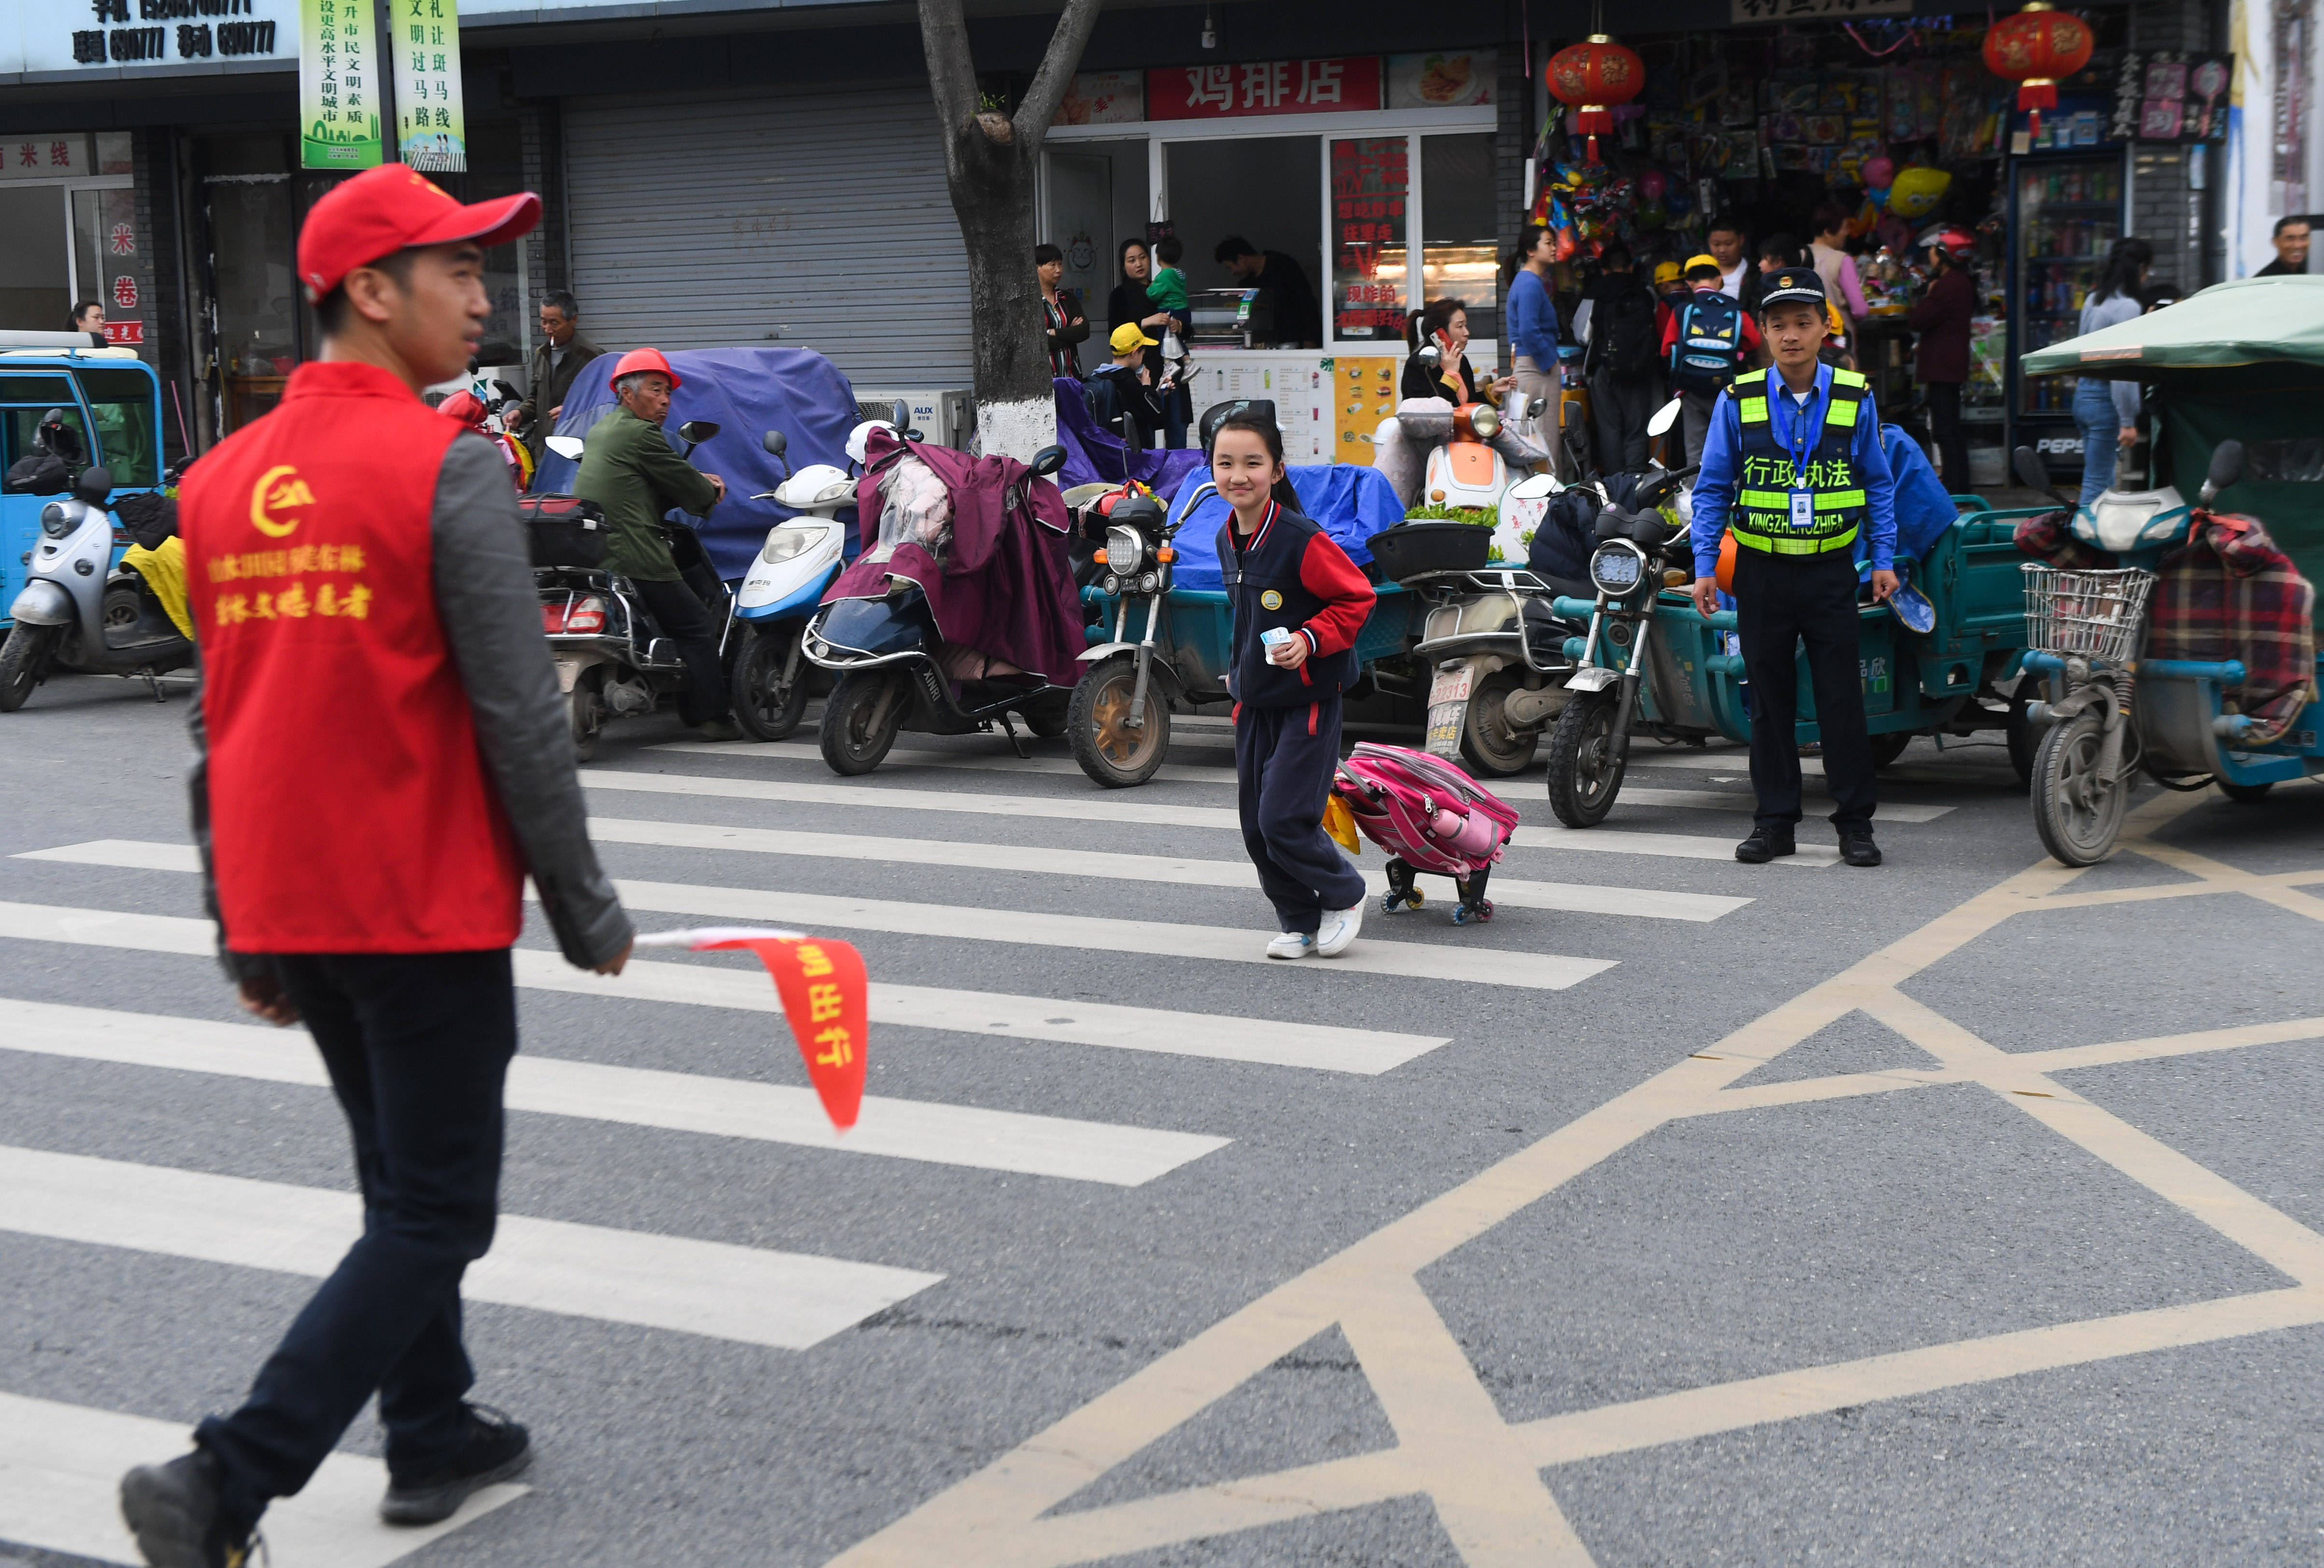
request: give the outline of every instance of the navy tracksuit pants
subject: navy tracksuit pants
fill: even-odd
[[[1275,907],[1282,931],[1316,933],[1324,912],[1351,908],[1366,897],[1366,884],[1321,825],[1340,754],[1341,701],[1334,696],[1293,708],[1241,707],[1235,726],[1238,805],[1246,848],[1259,873],[1262,890]]]

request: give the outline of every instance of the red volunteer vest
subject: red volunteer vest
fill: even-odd
[[[502,805],[489,783],[433,597],[431,514],[441,462],[459,426],[426,408],[395,376],[370,365],[330,362],[298,367],[277,408],[221,444],[189,472],[180,501],[200,654],[214,868],[228,945],[245,953],[432,952],[508,947],[520,931],[522,868]]]

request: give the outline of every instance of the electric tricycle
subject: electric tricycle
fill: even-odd
[[[2029,564],[2024,570],[2035,646],[2024,662],[2047,689],[2031,716],[2044,728],[2032,794],[2036,826],[2045,846],[2064,865],[2091,866],[2111,854],[2139,773],[2178,791],[2218,785],[2231,801],[2256,802],[2276,784],[2324,773],[2324,704],[2319,704],[2313,648],[2314,582],[2324,567],[2324,443],[2316,411],[2324,395],[2324,278],[2298,275],[2221,283],[2171,307],[2029,354],[2025,371],[2141,381],[2156,422],[2157,490],[2107,492],[2072,515],[2067,531],[2097,559],[2091,570]],[[2193,549],[2199,533],[2210,551],[2246,531],[2245,519],[2255,518],[2303,582],[2279,570],[2272,583],[2279,619],[2257,628],[2210,618],[2157,612],[2158,586],[2180,572],[2188,606],[2230,601],[2225,582],[2206,585],[2200,578],[2234,569]],[[2047,482],[2035,454],[2019,452],[2020,480]],[[2252,601],[2257,579],[2247,578],[2234,601]],[[2193,507],[2180,488],[2201,478]]]

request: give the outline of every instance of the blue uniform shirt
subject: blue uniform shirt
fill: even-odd
[[[1741,443],[1739,415],[1731,388],[1720,392],[1707,435],[1692,493],[1692,544],[1698,578],[1713,575],[1737,484]],[[1867,495],[1864,533],[1873,570],[1893,570],[1896,535],[1894,479],[1881,444],[1877,412],[1868,390],[1862,399],[1850,445],[1850,456]],[[1771,433],[1779,447],[1812,450],[1821,438],[1833,368],[1820,362],[1815,388],[1801,408],[1775,368],[1766,372]]]

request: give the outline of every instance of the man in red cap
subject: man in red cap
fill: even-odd
[[[391,163],[344,182],[317,204],[300,235],[299,271],[324,335],[322,360],[298,368],[278,408],[217,447],[189,476],[180,506],[203,667],[189,795],[223,959],[246,1009],[278,1024],[306,1022],[350,1124],[365,1214],[363,1234],[299,1316],[237,1411],[200,1423],[192,1453],[124,1477],[122,1511],[148,1562],[170,1568],[239,1568],[267,1502],[300,1490],[375,1390],[387,1435],[385,1519],[416,1525],[447,1518],[474,1490],[521,1471],[530,1455],[524,1428],[464,1399],[474,1376],[461,1341],[459,1281],[493,1239],[502,1148],[503,1077],[517,1041],[511,957],[528,871],[564,957],[577,967],[618,974],[634,933],[594,856],[520,518],[501,459],[484,441],[425,408],[417,391],[463,369],[487,321],[483,250],[530,230],[540,205],[530,193],[465,207],[410,169]]]

